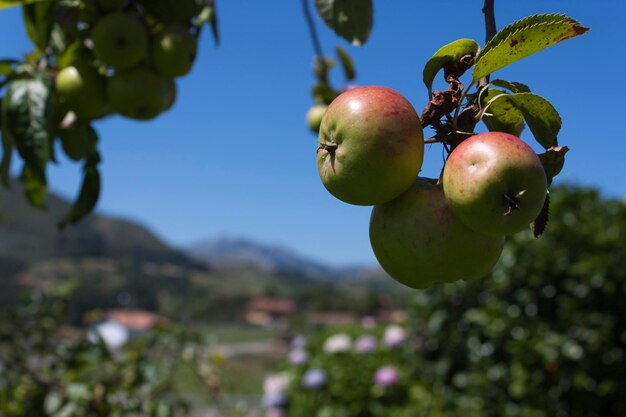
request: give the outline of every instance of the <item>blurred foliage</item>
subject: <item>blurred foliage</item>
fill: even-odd
[[[86,332],[67,326],[70,305],[69,298],[73,285],[67,285],[49,295],[34,291],[18,306],[0,315],[0,416],[15,417],[21,416],[36,417],[102,416],[165,417],[186,416],[189,408],[184,393],[189,390],[181,382],[181,370],[194,373],[193,377],[209,386],[216,380],[217,364],[199,336],[171,325],[161,325],[139,335],[121,349],[109,349],[101,339],[87,336]]]
[[[561,186],[553,192],[552,215],[546,235],[534,240],[530,232],[511,237],[492,276],[474,282],[440,285],[416,292],[408,325],[409,338],[401,349],[378,350],[362,355],[352,349],[336,354],[325,352],[321,343],[329,334],[323,334],[307,346],[309,357],[307,363],[287,367],[290,378],[284,409],[288,417],[380,416],[478,417],[622,417],[626,415],[626,253],[626,205],[623,201],[605,200],[595,190]],[[398,366],[401,379],[381,397],[372,380],[375,369],[389,364]],[[304,372],[312,367],[325,370],[327,382],[315,391],[301,385]],[[371,333],[370,329],[354,328],[352,333]]]

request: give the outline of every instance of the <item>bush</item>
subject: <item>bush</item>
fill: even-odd
[[[289,417],[312,416],[341,416],[518,417],[622,417],[626,415],[626,244],[626,206],[623,202],[603,200],[596,191],[562,186],[553,193],[552,216],[547,233],[537,241],[527,232],[512,237],[491,276],[479,281],[435,286],[416,293],[407,330],[409,338],[400,349],[379,349],[366,355],[351,350],[331,355],[320,346],[329,334],[320,335],[307,347],[308,363],[286,367],[290,378],[282,408]],[[393,387],[380,388],[373,381],[375,370],[388,365],[395,366],[400,375]],[[326,380],[315,391],[302,386],[303,373],[312,368],[323,370]],[[352,338],[366,330],[350,329]]]

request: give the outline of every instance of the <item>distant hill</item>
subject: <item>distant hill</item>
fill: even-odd
[[[241,321],[248,301],[255,296],[287,297],[298,301],[300,306],[307,309],[368,309],[374,299],[380,305],[398,287],[378,268],[334,268],[300,255],[289,249],[241,238],[222,238],[193,245],[183,250],[170,247],[147,228],[135,222],[99,214],[92,215],[78,224],[60,232],[55,226],[70,207],[65,200],[53,194],[49,197],[48,210],[43,212],[26,204],[20,184],[16,184],[11,190],[0,189],[0,308],[15,302],[22,287],[50,288],[56,283],[77,277],[81,285],[74,298],[76,322],[86,311],[96,308],[130,307],[151,310],[179,320]]]
[[[199,265],[183,253],[171,248],[145,227],[134,222],[101,215],[93,215],[76,225],[61,231],[56,228],[57,223],[69,209],[69,204],[63,199],[53,194],[49,195],[48,210],[42,211],[31,207],[25,200],[21,186],[16,183],[9,191],[0,186],[0,268],[3,260],[9,259],[14,263],[18,262],[25,263],[52,258],[73,258],[96,257],[116,258],[124,257],[149,261],[172,262],[189,265]]]
[[[341,281],[353,279],[372,269],[367,267],[344,267],[336,268],[305,257],[290,249],[278,245],[262,243],[245,238],[224,236],[213,239],[205,240],[192,244],[185,248],[186,253],[196,259],[207,263],[211,265],[225,267],[246,265],[266,271],[287,272],[296,272],[313,279],[341,280]]]

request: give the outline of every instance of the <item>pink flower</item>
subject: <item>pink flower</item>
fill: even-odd
[[[374,382],[378,385],[385,387],[391,386],[397,383],[399,376],[398,372],[396,368],[392,366],[386,366],[379,368],[376,372],[374,376]]]

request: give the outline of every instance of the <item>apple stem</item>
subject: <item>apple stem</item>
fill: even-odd
[[[308,27],[314,50],[316,55],[316,59],[318,63],[321,67],[323,71],[323,73],[327,73],[328,68],[324,57],[320,41],[317,32],[309,7],[308,0],[302,0],[302,4],[303,10]]]

